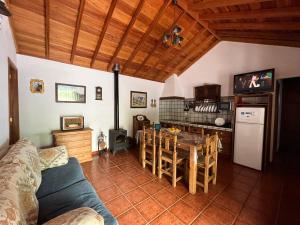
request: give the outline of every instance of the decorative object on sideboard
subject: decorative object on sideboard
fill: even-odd
[[[62,116],[60,119],[61,129],[62,131],[73,130],[79,130],[84,128],[84,117],[82,116]]]
[[[151,105],[150,106],[154,108],[156,108],[157,104],[156,103],[156,99],[151,99]]]
[[[95,88],[96,90],[96,95],[95,100],[102,100],[102,87],[99,87],[99,86]]]
[[[44,81],[42,80],[35,79],[31,79],[30,82],[30,89],[31,93],[35,93],[42,94],[44,93]]]
[[[56,102],[67,103],[86,103],[86,87],[84,86],[68,84],[56,83]]]
[[[131,91],[130,99],[131,97],[130,106],[132,108],[147,108],[147,92]]]

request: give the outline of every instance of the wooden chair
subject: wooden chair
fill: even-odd
[[[143,130],[141,143],[142,147],[141,149],[142,157],[142,164],[143,168],[145,168],[147,164],[151,166],[152,166],[152,174],[155,175],[156,167],[156,133],[155,129],[149,129],[151,128],[146,129],[144,125]]]
[[[202,178],[203,176],[203,181],[202,183],[197,175],[197,184],[204,188],[204,192],[207,193],[208,191],[208,185],[211,180],[214,184],[216,184],[217,174],[217,169],[218,149],[218,144],[219,138],[217,132],[216,134],[211,136],[207,135],[205,147],[204,155],[198,157],[198,164],[197,162],[198,173],[201,177]]]
[[[161,178],[164,173],[172,178],[172,186],[176,188],[176,183],[184,177],[182,176],[177,177],[177,166],[182,165],[183,165],[184,159],[184,158],[179,156],[177,152],[177,135],[172,135],[164,132],[160,132],[159,135],[159,141],[158,162],[158,177]]]

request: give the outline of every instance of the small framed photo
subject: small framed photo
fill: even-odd
[[[35,93],[42,94],[44,93],[44,81],[42,80],[35,79],[31,79],[30,82],[30,89],[31,93]]]
[[[56,102],[67,103],[86,103],[86,87],[84,86],[69,84],[56,83]]]
[[[96,95],[95,99],[98,100],[102,100],[102,87],[97,87],[95,88],[96,90]]]
[[[130,107],[133,108],[147,108],[147,93],[145,92],[131,91],[131,98]]]

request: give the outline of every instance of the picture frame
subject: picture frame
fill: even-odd
[[[38,94],[43,94],[44,92],[44,82],[43,80],[35,79],[31,79],[30,82],[30,89],[31,93]]]
[[[147,108],[147,92],[131,91],[130,94],[130,107],[133,108]]]
[[[76,85],[70,84],[56,83],[55,86],[55,90],[56,102],[61,103],[86,103],[86,86]]]
[[[102,100],[102,87],[99,86],[95,88],[95,93],[96,91],[95,96],[95,100]]]

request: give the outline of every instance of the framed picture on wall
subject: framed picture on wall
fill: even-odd
[[[86,103],[86,87],[84,86],[68,84],[56,83],[56,102],[69,103]]]
[[[44,93],[44,81],[42,80],[35,79],[31,79],[30,82],[30,89],[31,93],[35,93],[42,94]]]
[[[102,100],[102,89],[103,88],[99,87],[94,88],[96,89],[96,98],[94,99],[98,100]]]
[[[147,108],[147,93],[145,92],[131,91],[131,94],[130,97],[131,95],[130,99],[131,97],[130,106],[132,108]]]

